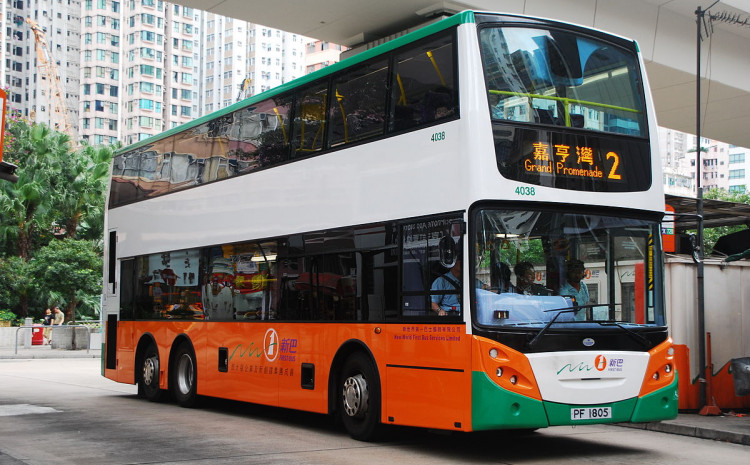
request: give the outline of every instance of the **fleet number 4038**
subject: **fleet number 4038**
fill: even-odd
[[[446,138],[446,133],[443,131],[439,132],[437,132],[432,134],[431,139],[432,142],[437,142],[444,141]]]
[[[515,192],[517,195],[524,196],[534,196],[535,194],[535,189],[536,188],[532,187],[518,186],[520,187],[516,187]]]

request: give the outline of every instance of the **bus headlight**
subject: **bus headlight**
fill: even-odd
[[[498,350],[495,348],[491,348],[489,352],[489,356],[494,359],[497,358],[498,354]]]
[[[517,376],[513,375],[510,379],[511,384],[515,385],[516,383],[517,385]]]
[[[502,367],[498,367],[496,373],[497,377],[502,377],[503,371]]]
[[[672,371],[672,366],[669,364],[667,364],[664,369],[665,372],[667,373],[671,373]]]

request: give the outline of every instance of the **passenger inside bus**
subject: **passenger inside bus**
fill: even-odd
[[[515,292],[519,294],[529,295],[544,296],[552,295],[552,291],[539,284],[535,283],[535,270],[533,264],[527,261],[521,261],[515,265],[514,270],[516,277],[516,287]]]
[[[431,288],[432,295],[431,298],[431,309],[439,315],[444,316],[451,312],[456,313],[460,313],[461,309],[461,304],[459,298],[461,286],[462,261],[461,257],[457,257],[454,264],[449,271],[443,274],[433,281]]]
[[[569,296],[573,298],[576,305],[586,305],[590,303],[590,298],[588,289],[586,283],[582,281],[585,269],[584,264],[581,260],[575,259],[571,259],[566,262],[566,281],[560,288],[559,294],[563,296]],[[585,312],[581,311],[581,320],[585,316]],[[576,316],[578,320],[578,312]]]

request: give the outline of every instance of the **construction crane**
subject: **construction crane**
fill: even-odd
[[[34,35],[36,48],[37,60],[37,69],[43,84],[46,82],[46,89],[42,88],[42,94],[46,91],[49,97],[49,104],[51,111],[51,126],[57,130],[70,135],[72,140],[76,140],[72,125],[69,119],[58,67],[56,62],[52,56],[49,48],[44,30],[34,21],[30,18],[26,18],[26,21],[29,25]]]

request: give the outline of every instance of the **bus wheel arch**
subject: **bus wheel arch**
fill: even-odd
[[[196,406],[198,400],[197,387],[197,362],[194,347],[190,339],[185,335],[180,335],[174,340],[170,354],[168,376],[169,391],[174,399],[180,406],[188,408]]]
[[[334,358],[329,379],[329,408],[333,407],[330,411],[336,415],[352,438],[364,441],[373,441],[379,437],[382,429],[381,418],[382,410],[382,398],[380,376],[374,358],[368,348],[362,343],[358,341],[349,341],[341,347]]]
[[[160,387],[160,372],[161,368],[158,347],[152,335],[146,332],[140,339],[136,350],[135,367],[135,381],[138,387],[138,395],[145,398],[150,401],[155,402],[162,400],[164,392]]]

